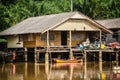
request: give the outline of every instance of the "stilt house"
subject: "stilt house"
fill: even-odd
[[[0,33],[1,36],[6,36],[8,39],[8,48],[11,49],[17,49],[22,48],[26,51],[25,52],[27,51],[27,56],[26,60],[31,60],[33,56],[33,60],[39,60],[41,55],[45,56],[45,53],[60,53],[64,55],[64,56],[69,56],[70,58],[73,56],[72,49],[79,44],[90,45],[88,44],[94,43],[97,39],[100,43],[101,42],[105,40],[105,35],[112,32],[102,25],[96,22],[90,18],[79,12],[65,12],[67,13],[63,13],[48,15],[40,16],[36,17],[32,17],[25,20],[5,30]],[[65,54],[69,53],[66,55]],[[55,55],[54,57],[56,57]]]

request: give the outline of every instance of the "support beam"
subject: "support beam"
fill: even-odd
[[[35,63],[38,62],[39,62],[39,53],[35,47],[35,51],[34,58]]]
[[[101,49],[102,37],[102,33],[100,29],[100,41],[99,39],[100,43],[100,49]]]
[[[102,78],[102,51],[100,49],[99,54],[99,69],[101,76],[101,80]]]
[[[85,49],[84,52],[84,62],[87,62],[87,55]]]
[[[37,56],[36,47],[34,50],[34,61],[36,64],[37,60]]]
[[[119,64],[119,53],[118,55],[119,51],[116,51],[116,66],[120,65]]]
[[[100,49],[99,54],[99,62],[100,68],[100,72],[102,72],[102,51]]]
[[[70,59],[74,58],[73,57],[73,54],[71,46],[71,41],[72,43],[71,38],[72,40],[71,35],[72,37],[71,33],[71,29],[69,32],[69,41],[70,53]]]
[[[28,64],[29,63],[25,62],[24,67],[25,70],[24,73],[26,79],[28,76]]]
[[[49,50],[49,31],[47,31],[47,53]]]
[[[119,61],[118,58],[118,52],[120,51],[116,51],[116,61],[118,62]]]
[[[49,53],[48,55],[49,51],[49,31],[47,31],[47,50],[45,54],[45,64],[48,65],[49,63]]]
[[[49,54],[47,52],[45,55],[45,70],[48,77],[49,69]]]
[[[102,51],[100,49],[99,54],[99,62],[102,62]]]
[[[84,79],[88,78],[87,77],[87,55],[85,49],[84,51]]]
[[[99,39],[100,43],[100,47],[99,56],[99,68],[101,75],[101,80],[102,78],[102,52],[101,48],[102,38],[102,31],[100,29],[100,41]]]
[[[25,62],[29,61],[28,60],[27,55],[27,48],[23,48],[25,49],[24,56],[25,54]]]

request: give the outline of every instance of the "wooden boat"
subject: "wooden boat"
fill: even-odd
[[[54,59],[54,62],[59,63],[77,63],[82,61],[83,60],[71,59],[67,60],[61,59]]]
[[[79,67],[77,66],[82,67],[83,66],[83,62],[79,62],[81,63],[55,63],[54,62],[53,67],[57,68],[64,67],[72,67],[70,66],[75,67]]]

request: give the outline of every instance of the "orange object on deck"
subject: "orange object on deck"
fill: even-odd
[[[112,48],[116,48],[117,45],[118,47],[119,43],[117,42],[113,42],[111,43],[110,44],[111,49]]]

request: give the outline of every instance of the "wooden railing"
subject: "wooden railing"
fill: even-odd
[[[47,46],[49,47],[46,46],[44,47],[39,47],[38,46],[37,51],[42,52],[47,52],[45,51],[52,52],[69,52],[70,48],[69,46]],[[48,50],[47,51],[47,49],[48,49]]]

